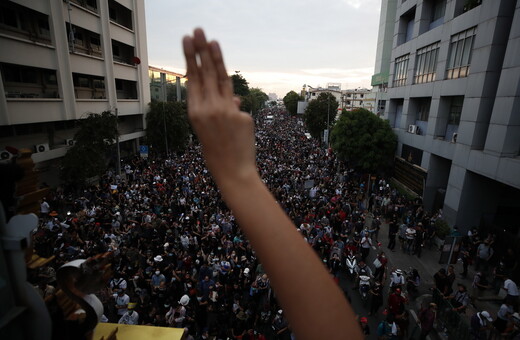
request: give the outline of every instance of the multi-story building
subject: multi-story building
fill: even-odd
[[[481,225],[499,226],[512,234],[518,234],[520,211],[520,59],[517,54],[520,43],[520,1],[504,0],[398,0],[396,11],[388,79],[388,100],[385,115],[398,136],[398,147],[396,161],[396,177],[422,196],[426,208],[430,210],[442,208],[444,216],[451,225],[457,224],[461,229]]]
[[[182,89],[185,85],[187,80],[186,76],[175,72],[166,70],[158,67],[149,66],[150,91],[152,100],[162,101],[166,101],[169,97],[173,97],[177,101],[181,101],[182,99],[186,99],[182,94]],[[170,88],[172,93],[168,97],[168,90]]]
[[[144,117],[150,98],[144,3],[138,0],[78,0],[50,1],[5,0],[0,2],[0,67],[1,74],[0,91],[0,150],[7,146],[18,148],[29,148],[35,151],[32,157],[37,166],[43,171],[41,178],[47,182],[46,173],[56,173],[58,165],[54,160],[63,156],[73,143],[76,121],[89,112],[99,113],[108,110],[118,112],[119,120],[120,146],[122,154],[135,152],[139,138],[144,136]],[[3,157],[9,157],[8,153],[2,152]]]
[[[365,88],[358,88],[354,89],[341,90],[341,101],[340,107],[345,110],[349,111],[360,108],[363,108],[375,113],[375,100],[376,94],[370,90]]]
[[[379,116],[384,114],[388,97],[387,91],[388,87],[388,81],[394,31],[396,10],[398,0],[389,0],[381,2],[381,7],[376,54],[374,73],[371,80],[372,90],[375,98],[375,113]]]

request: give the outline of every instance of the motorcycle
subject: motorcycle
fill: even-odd
[[[363,301],[366,301],[368,298],[368,292],[369,294],[371,284],[370,283],[370,277],[365,275],[360,275],[359,278],[359,289],[360,295]]]
[[[351,252],[347,255],[346,260],[346,266],[348,271],[347,273],[350,278],[353,278],[355,275],[355,269],[357,265],[357,261],[356,256],[352,253]]]

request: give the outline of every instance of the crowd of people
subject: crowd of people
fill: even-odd
[[[225,203],[205,166],[200,146],[193,144],[184,152],[164,158],[132,158],[124,161],[121,176],[110,171],[100,178],[99,185],[89,187],[79,193],[70,193],[57,189],[41,203],[41,224],[34,237],[35,250],[42,256],[56,255],[56,260],[30,278],[44,297],[54,293],[55,269],[74,258],[84,258],[105,252],[112,252],[114,275],[99,294],[105,309],[104,321],[124,323],[186,328],[191,336],[201,339],[210,337],[244,339],[291,339],[291,329],[271,287],[269,278]],[[422,247],[429,244],[435,235],[435,221],[440,215],[431,215],[423,210],[421,202],[408,200],[390,187],[384,178],[371,178],[350,169],[316,141],[306,137],[303,122],[279,109],[270,109],[257,116],[256,142],[258,171],[277,201],[298,228],[301,235],[319,255],[335,280],[339,282],[340,274],[348,271],[345,259],[350,253],[356,260],[353,270],[354,285],[359,288],[360,276],[367,275],[371,278],[369,314],[358,318],[365,335],[371,334],[366,317],[379,316],[384,305],[386,317],[373,332],[381,339],[406,339],[409,320],[405,305],[420,283],[419,273],[412,269],[408,272],[387,269],[388,259],[380,248],[373,262],[367,263],[368,256],[379,243],[379,231],[383,223],[388,223],[389,251],[396,251],[396,237],[403,252],[420,256]],[[432,305],[420,312],[424,338],[433,327],[434,313],[436,306]],[[483,247],[478,246],[479,266],[488,271]],[[388,283],[390,287],[388,295],[383,297],[383,286]],[[445,290],[445,295],[455,297],[457,292]],[[263,120],[267,114],[275,117],[274,121]]]
[[[186,152],[166,158],[143,159],[133,158],[126,161],[121,176],[109,171],[102,177],[99,184],[88,188],[76,195],[59,190],[53,192],[41,204],[41,225],[34,237],[35,250],[42,256],[57,255],[53,265],[41,270],[33,279],[43,295],[51,293],[57,267],[75,258],[84,258],[108,251],[113,253],[114,276],[100,294],[105,310],[106,321],[115,322],[188,328],[190,333],[203,338],[209,335],[240,337],[258,332],[270,338],[289,339],[291,331],[272,289],[268,277],[231,213],[221,199],[217,189],[205,167],[199,146],[193,145]],[[374,194],[369,204],[375,216],[370,226],[365,226],[367,178],[346,168],[315,141],[307,138],[301,120],[287,115],[276,109],[268,113],[276,116],[275,123],[264,122],[261,114],[257,122],[257,162],[260,175],[277,200],[298,228],[301,234],[321,257],[337,280],[343,267],[343,256],[350,249],[365,260],[370,250],[365,244],[375,241],[384,212],[400,213],[404,206],[395,204],[401,199],[383,180],[373,181],[370,189]],[[384,271],[376,269],[376,274],[382,281]],[[361,260],[356,270],[363,266]]]

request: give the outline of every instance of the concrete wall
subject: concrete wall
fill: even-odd
[[[491,183],[501,183],[516,188],[520,188],[520,109],[520,60],[518,56],[520,45],[520,2],[505,0],[484,1],[481,5],[463,13],[464,0],[448,0],[442,24],[434,27],[428,23],[430,4],[421,0],[408,0],[398,3],[394,22],[393,47],[391,57],[388,96],[390,103],[386,107],[385,116],[393,125],[399,140],[399,149],[406,144],[424,151],[421,164],[428,172],[424,201],[427,206],[433,206],[437,186],[446,188],[444,207],[445,216],[451,224],[464,221],[475,223],[485,211],[476,209],[475,201],[486,195],[478,206],[490,207],[487,192],[491,198],[496,197]],[[456,79],[446,79],[446,71],[450,49],[451,36],[476,26],[468,76]],[[413,80],[416,64],[416,50],[436,42],[440,42],[436,71],[436,81],[414,85]],[[423,130],[422,135],[413,135],[407,132],[408,124],[414,124],[418,98],[431,97],[428,123],[422,122]],[[447,130],[449,102],[451,96],[464,96],[460,125]],[[395,59],[409,54],[406,85],[399,87],[392,87],[395,69]],[[411,39],[403,43],[404,27],[402,17],[415,8],[415,16]],[[456,143],[446,134],[446,130],[453,131],[457,130],[458,136]],[[403,102],[402,114],[398,115],[397,104]]]
[[[87,112],[100,112],[117,108],[119,116],[138,115],[140,119],[128,121],[135,123],[135,127],[123,126],[122,135],[142,129],[145,124],[145,115],[150,98],[150,89],[149,85],[145,11],[144,2],[139,0],[122,0],[117,2],[132,11],[133,25],[132,30],[113,22],[109,18],[108,1],[98,1],[97,14],[71,2],[70,23],[99,34],[101,39],[102,57],[80,53],[80,51],[70,52],[66,25],[69,21],[69,13],[67,2],[50,0],[40,1],[14,0],[15,3],[48,15],[51,39],[49,45],[6,34],[0,35],[0,62],[56,70],[59,98],[6,98],[4,83],[0,84],[0,125],[9,125],[54,122],[58,121],[79,119]],[[72,73],[79,73],[104,77],[106,99],[76,99]],[[114,62],[112,51],[112,40],[120,41],[134,48],[136,57],[140,58],[140,64],[132,65]],[[34,144],[49,143],[46,134],[34,134],[0,139],[0,150],[6,145],[31,148]],[[114,78],[136,81],[138,99],[118,99]],[[46,160],[61,156],[61,151],[47,154]],[[65,138],[71,138],[74,131],[59,131]],[[40,154],[37,159],[44,157]]]

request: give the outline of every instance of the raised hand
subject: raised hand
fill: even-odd
[[[183,39],[183,46],[187,64],[188,90],[188,113],[191,122],[203,147],[203,151],[207,166],[218,184],[222,187],[239,184],[243,181],[251,180],[252,176],[257,176],[255,162],[254,135],[254,128],[251,116],[239,110],[238,105],[239,101],[233,95],[232,83],[227,74],[219,44],[215,41],[207,42],[204,32],[200,29],[195,29],[193,37],[188,36]]]

